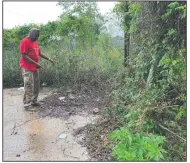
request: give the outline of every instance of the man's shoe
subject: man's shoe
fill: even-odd
[[[24,104],[25,111],[36,111],[36,109],[34,107],[33,108],[31,103],[26,103],[28,104]]]
[[[31,105],[29,106],[26,108],[25,107],[25,111],[37,112],[35,111],[37,111],[36,108]]]
[[[30,105],[31,107],[31,103],[26,103],[28,104],[24,104],[24,108],[27,109]]]

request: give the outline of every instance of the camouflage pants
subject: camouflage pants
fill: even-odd
[[[23,103],[26,104],[38,102],[37,101],[38,96],[39,92],[40,85],[39,76],[39,70],[38,70],[34,72],[27,70],[23,68],[21,68],[22,76],[23,76],[24,86],[24,92]]]

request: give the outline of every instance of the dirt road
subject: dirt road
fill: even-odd
[[[85,113],[78,115],[79,114],[71,115],[69,119],[64,119],[46,116],[40,116],[39,112],[25,111],[22,102],[23,91],[19,91],[17,87],[12,89],[4,89],[3,92],[3,160],[6,161],[85,161],[89,159],[89,156],[87,152],[86,147],[82,147],[79,142],[81,137],[78,138],[73,136],[73,131],[78,128],[82,127],[89,123],[93,122],[98,116],[94,115],[88,116],[90,115]],[[39,99],[41,100],[47,96],[53,94],[53,90],[47,88],[40,91]],[[58,138],[63,133],[66,138]]]

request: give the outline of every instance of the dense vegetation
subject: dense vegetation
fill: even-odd
[[[149,160],[153,161],[164,160],[177,161],[186,159],[186,72],[186,2],[121,2],[114,8],[117,15],[123,18],[123,25],[127,42],[130,37],[130,45],[125,47],[130,47],[126,60],[126,68],[117,79],[117,88],[113,93],[114,105],[110,109],[111,116],[117,116],[122,121],[125,128],[127,128],[112,132],[111,137],[115,144],[113,151],[116,160]]]
[[[98,12],[96,3],[82,2],[60,2],[59,5],[63,8],[63,12],[58,21],[50,22],[45,25],[35,25],[32,24],[14,28],[9,30],[4,29],[3,74],[3,80],[4,86],[15,86],[21,83],[21,78],[18,70],[19,48],[19,41],[28,33],[28,29],[33,26],[37,26],[41,31],[39,42],[43,51],[57,61],[56,67],[53,67],[45,62],[42,62],[41,81],[55,86],[83,84],[86,85],[93,85],[99,88],[106,84],[108,88],[112,88],[111,96],[112,100],[110,107],[106,108],[106,114],[110,117],[116,117],[122,124],[121,128],[116,130],[109,134],[110,141],[112,141],[113,155],[115,160],[122,161],[186,161],[186,47],[186,2],[121,2],[116,5],[110,16],[115,15],[119,21],[124,32],[124,40],[119,37],[113,37],[105,30],[105,18]]]
[[[40,29],[40,37],[38,42],[42,50],[47,56],[51,56],[57,63],[54,67],[46,61],[42,60],[41,78],[41,82],[45,82],[49,85],[60,86],[64,85],[83,84],[99,85],[100,88],[102,83],[104,83],[112,77],[112,75],[119,71],[122,65],[123,38],[117,36],[114,38],[106,31],[106,27],[104,27],[105,21],[98,11],[96,3],[85,2],[81,3],[68,2],[57,4],[63,8],[63,12],[57,21],[50,22],[40,25],[32,24],[16,27],[12,29],[3,29],[4,38],[3,43],[4,48],[3,53],[3,83],[5,87],[17,86],[23,82],[19,71],[19,44],[21,39],[27,35],[30,28],[32,27],[36,27]]]

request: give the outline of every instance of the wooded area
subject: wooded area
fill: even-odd
[[[4,87],[15,87],[22,83],[22,79],[19,70],[19,44],[23,37],[25,37],[31,27],[36,27],[40,29],[40,36],[38,41],[42,50],[46,54],[57,61],[57,65],[53,67],[42,61],[41,78],[41,82],[47,83],[48,86],[62,87],[64,85],[84,85],[93,86],[99,89],[105,89],[105,91],[110,91],[110,97],[111,101],[110,106],[106,108],[106,116],[116,119],[122,124],[118,128],[107,135],[112,144],[112,153],[114,160],[121,161],[186,161],[186,147],[187,129],[186,122],[187,118],[186,114],[187,108],[186,94],[187,38],[187,31],[186,1],[169,1],[165,2],[161,1],[143,2],[138,2],[118,2],[111,13],[105,17],[98,11],[96,2],[59,2],[58,5],[62,7],[63,11],[58,20],[39,25],[33,24],[28,24],[10,29],[3,29],[3,83]],[[108,31],[104,25],[106,22],[113,19],[119,23],[124,33],[123,37],[119,36],[112,36]]]

